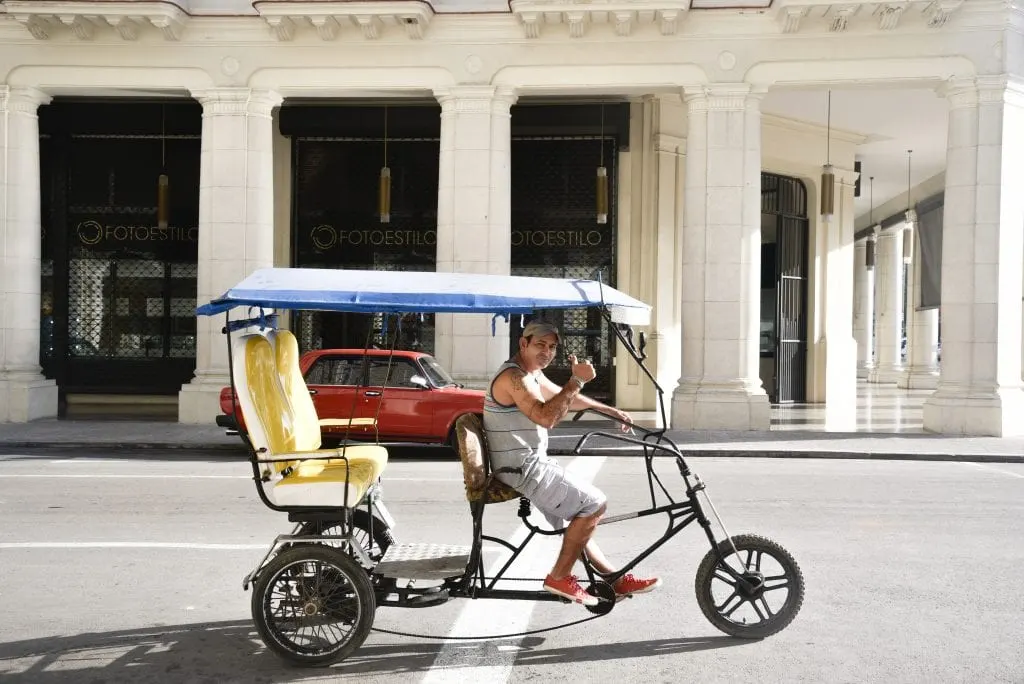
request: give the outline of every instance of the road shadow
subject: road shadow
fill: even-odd
[[[7,684],[80,684],[92,682],[144,684],[150,682],[301,682],[333,677],[388,675],[400,676],[426,672],[433,664],[445,642],[411,638],[399,643],[380,644],[381,635],[373,633],[351,658],[328,668],[301,668],[288,664],[266,649],[249,620],[164,626],[120,631],[87,633],[64,637],[47,637],[0,644],[0,678]],[[544,649],[545,637],[531,636],[520,639],[459,642],[460,660],[473,666],[515,647],[517,665],[554,665],[569,662],[593,662],[674,655],[753,643],[725,636],[684,637]]]

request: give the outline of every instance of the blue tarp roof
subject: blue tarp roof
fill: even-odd
[[[198,315],[213,315],[241,306],[261,307],[265,309],[310,310],[349,312],[527,314],[537,309],[607,306],[614,321],[636,325],[647,325],[652,307],[613,288],[593,280],[454,273],[282,268],[264,268],[256,271],[222,295],[197,309]]]

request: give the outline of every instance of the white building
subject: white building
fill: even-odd
[[[676,428],[768,429],[770,398],[826,403],[829,429],[853,429],[856,378],[938,388],[925,407],[925,428],[943,433],[1004,435],[1024,433],[1021,381],[1024,194],[1020,192],[1024,115],[1024,16],[1015,2],[976,0],[827,3],[799,0],[627,0],[603,2],[548,0],[466,0],[355,2],[200,0],[118,2],[1,0],[0,38],[0,423],[57,415],[59,404],[83,394],[177,396],[180,421],[210,423],[228,371],[220,320],[196,320],[191,311],[257,267],[271,264],[587,275],[594,273],[655,306],[648,361],[671,400],[671,423]],[[408,326],[410,343],[427,346],[463,380],[480,383],[508,354],[508,330],[491,337],[490,320],[440,316]],[[938,311],[910,306],[906,362],[901,359],[903,247],[925,213],[941,225],[942,375],[935,362]],[[607,337],[584,318],[561,320],[573,344],[600,363],[607,395],[622,407],[652,409],[655,398],[626,363],[613,367]],[[292,321],[307,346],[362,343],[368,321],[303,315]],[[932,242],[912,264],[909,299],[934,284]],[[597,219],[597,167],[607,168],[611,193],[606,223]],[[390,223],[381,223],[377,192],[382,165],[391,172]],[[834,213],[821,214],[822,191],[834,193]],[[158,203],[159,176],[167,178],[169,202]],[[825,164],[833,166],[835,185],[821,186]]]

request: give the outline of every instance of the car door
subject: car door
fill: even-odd
[[[429,398],[433,391],[422,384],[413,382],[413,378],[425,379],[421,370],[410,357],[378,357],[369,359],[367,387],[361,389],[364,405],[362,415],[376,416],[379,431],[382,437],[405,440],[431,439],[433,412]]]
[[[345,419],[365,416],[364,407],[360,400],[359,391],[366,388],[361,387],[364,370],[363,357],[359,355],[324,354],[314,360],[305,375],[305,380],[313,400],[319,418]],[[324,430],[335,434],[344,434],[347,428],[338,427]],[[364,434],[368,430],[352,428],[352,434]]]

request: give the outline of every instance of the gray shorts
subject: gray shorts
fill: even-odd
[[[582,480],[569,473],[553,459],[544,457],[539,460],[531,471],[529,481],[525,483],[522,492],[545,517],[555,530],[564,528],[567,522],[578,516],[590,516],[595,514],[605,505],[607,498],[603,492],[591,483]]]

